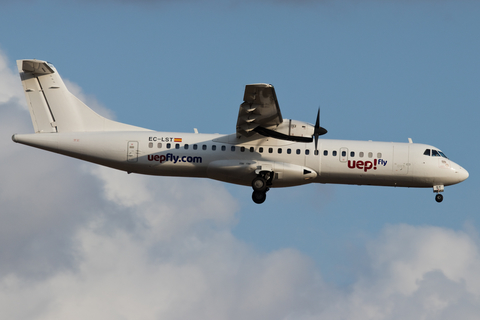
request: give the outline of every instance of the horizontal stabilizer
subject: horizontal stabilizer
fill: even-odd
[[[48,62],[35,60],[23,60],[22,66],[22,70],[25,72],[32,73],[40,75],[42,75],[54,73]]]

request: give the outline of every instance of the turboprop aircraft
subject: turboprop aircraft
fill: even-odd
[[[442,202],[444,187],[464,181],[469,175],[467,171],[449,159],[436,147],[411,142],[404,143],[318,139],[328,131],[320,126],[320,114],[318,110],[315,126],[302,121],[283,119],[273,85],[267,84],[250,84],[245,87],[244,97],[239,109],[235,134],[211,134],[160,132],[113,121],[100,116],[69,92],[54,66],[46,61],[34,60],[18,60],[17,64],[34,128],[35,134],[15,134],[12,138],[14,142],[20,143],[131,173],[165,176],[192,177],[208,178],[241,185],[251,186],[253,190],[252,199],[257,204],[263,203],[270,188],[295,186],[312,183],[320,183],[433,188],[437,202]]]

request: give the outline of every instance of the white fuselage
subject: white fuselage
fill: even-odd
[[[17,142],[132,173],[166,176],[203,177],[243,185],[251,185],[253,179],[259,171],[269,171],[275,173],[271,187],[285,187],[311,183],[327,183],[369,185],[411,187],[432,187],[437,185],[446,186],[461,182],[468,177],[468,172],[457,164],[443,156],[424,155],[425,150],[439,150],[434,147],[425,144],[321,139],[318,142],[318,153],[315,152],[313,143],[301,143],[263,137],[257,134],[249,138],[234,135],[179,133],[148,131],[132,132],[81,132],[14,135],[13,140]]]
[[[445,186],[461,182],[469,176],[467,171],[445,157],[443,153],[431,146],[411,143],[392,143],[318,139],[328,131],[320,125],[320,110],[318,110],[315,125],[300,121],[283,118],[272,84],[259,83],[246,85],[236,124],[236,133],[230,135],[159,132],[114,121],[97,114],[69,91],[53,64],[41,60],[29,59],[16,61],[25,94],[35,134],[14,135],[12,139],[16,142],[132,173],[166,176],[203,177],[253,187],[252,200],[258,204],[264,203],[269,188],[294,186],[310,183],[324,183],[416,187],[432,187],[435,192],[442,192]],[[437,194],[436,201],[441,202],[444,196]]]

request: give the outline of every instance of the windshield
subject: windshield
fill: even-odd
[[[427,149],[424,151],[424,155],[428,156],[437,157],[441,157],[449,159],[448,158],[448,157],[441,151],[433,149]]]

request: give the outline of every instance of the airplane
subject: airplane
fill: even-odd
[[[31,134],[13,134],[12,141],[19,143],[131,173],[165,176],[208,178],[225,182],[253,187],[252,200],[259,205],[266,200],[266,193],[272,188],[290,187],[312,183],[317,183],[427,188],[433,188],[436,202],[442,202],[444,187],[462,182],[470,175],[464,168],[447,158],[441,150],[431,145],[413,143],[409,137],[409,143],[318,139],[328,131],[320,125],[320,110],[318,110],[315,124],[283,118],[273,85],[260,83],[246,85],[243,100],[239,109],[235,134],[200,134],[195,128],[194,133],[161,132],[114,121],[99,115],[70,93],[56,69],[51,63],[40,60],[18,60],[17,64],[35,133]]]

